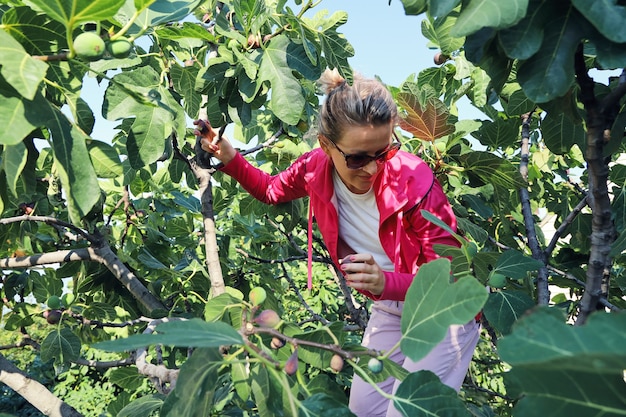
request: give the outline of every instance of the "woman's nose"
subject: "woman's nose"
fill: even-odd
[[[364,171],[370,175],[372,175],[376,174],[379,168],[379,166],[375,160],[373,160],[361,168]]]

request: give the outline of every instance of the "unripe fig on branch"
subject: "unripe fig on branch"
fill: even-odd
[[[383,368],[383,363],[378,359],[374,357],[370,359],[368,363],[368,367],[371,372],[375,374],[377,374],[381,372]]]
[[[249,293],[249,299],[251,303],[255,306],[257,306],[261,304],[265,301],[267,294],[265,289],[261,287],[254,287]]]
[[[106,46],[108,51],[113,57],[118,58],[124,58],[128,57],[132,49],[132,43],[123,37],[118,38],[118,39],[108,42]]]
[[[95,61],[99,59],[103,56],[105,49],[105,43],[101,37],[94,32],[83,32],[74,39],[74,49],[78,57],[87,61]]]
[[[343,368],[344,364],[344,360],[340,355],[336,354],[334,354],[331,359],[330,364],[331,369],[336,372],[340,372]]]
[[[53,310],[57,310],[61,308],[61,298],[55,295],[51,295],[47,300],[46,305],[47,303],[48,308],[52,309]]]
[[[280,323],[281,319],[275,311],[270,309],[267,309],[260,312],[258,316],[254,320],[259,326],[266,327],[275,328]]]

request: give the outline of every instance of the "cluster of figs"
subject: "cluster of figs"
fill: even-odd
[[[279,327],[282,321],[278,314],[274,310],[268,309],[260,311],[253,320],[255,324],[262,327],[275,328]],[[298,351],[297,345],[284,365],[283,369],[288,375],[292,375],[298,370]],[[249,294],[249,300],[254,306],[258,306],[265,301],[267,294],[264,288],[260,287],[254,287]],[[336,352],[332,357],[329,364],[330,368],[335,372],[341,372],[344,366],[344,358]],[[376,374],[381,372],[383,368],[383,362],[375,357],[371,357],[368,363],[368,367],[371,372]],[[285,341],[279,337],[274,336],[271,341],[270,346],[274,349],[279,349],[285,345]]]
[[[129,56],[133,47],[133,43],[128,39],[122,36],[112,39],[104,40],[99,34],[94,31],[86,31],[79,34],[74,40],[74,51],[79,58],[86,61],[96,61],[104,57],[106,51],[112,58],[125,58]]]

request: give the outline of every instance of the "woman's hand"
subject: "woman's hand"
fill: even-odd
[[[196,120],[192,123],[197,126],[193,134],[201,137],[200,143],[203,150],[212,154],[225,165],[229,163],[236,155],[236,151],[232,145],[224,135],[220,138],[218,130],[212,127],[208,121],[200,120]]]
[[[374,295],[381,295],[384,289],[385,283],[385,277],[383,271],[375,261],[371,254],[353,254],[345,257],[341,262],[341,270],[345,273],[345,277],[348,285],[353,288],[359,290],[368,291]]]

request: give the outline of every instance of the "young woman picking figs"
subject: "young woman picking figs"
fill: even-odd
[[[252,196],[267,204],[274,204],[309,196],[311,209],[334,263],[344,272],[349,286],[374,300],[371,316],[363,338],[363,346],[386,352],[401,338],[400,318],[406,293],[420,265],[436,258],[433,244],[459,245],[455,239],[442,229],[423,218],[419,210],[428,210],[455,230],[456,220],[448,201],[432,171],[420,158],[402,150],[393,129],[398,117],[395,102],[386,87],[376,80],[356,76],[351,86],[334,70],[325,70],[318,83],[327,96],[319,113],[318,130],[319,147],[301,156],[285,171],[272,176],[251,165],[225,138],[218,140],[218,132],[204,121],[196,121],[196,134],[202,136],[201,146],[224,164],[222,171],[236,179]],[[422,360],[414,362],[404,356],[398,348],[390,358],[403,365],[408,371],[431,370],[445,383],[459,391],[479,337],[479,325],[473,320],[462,326],[451,326],[445,339]],[[357,416],[400,416],[399,412],[370,385],[355,374],[350,395],[350,408]],[[397,388],[398,382],[391,378],[378,385],[388,393]]]

